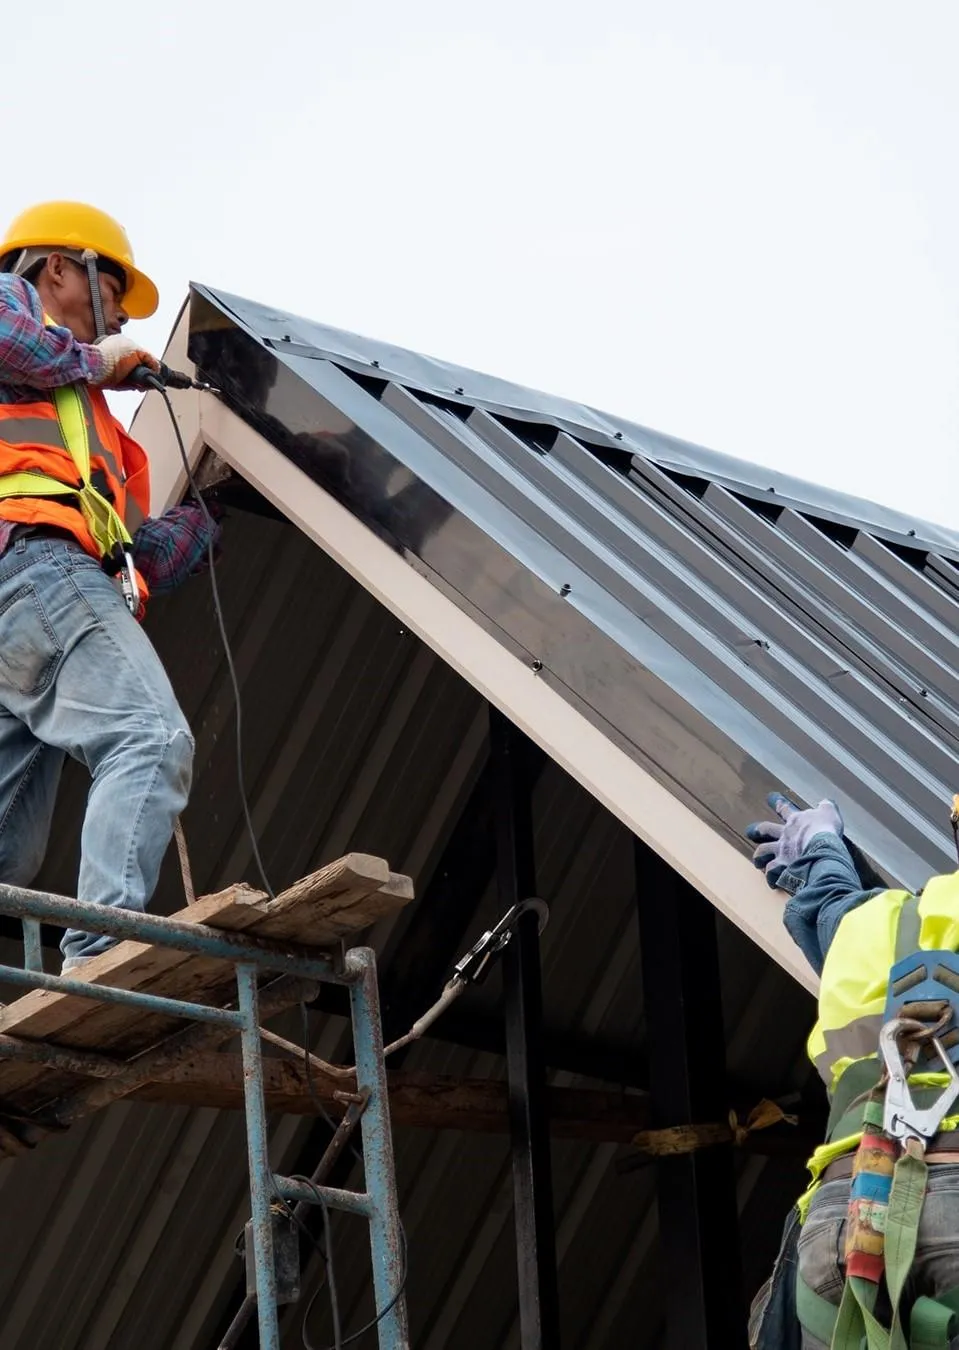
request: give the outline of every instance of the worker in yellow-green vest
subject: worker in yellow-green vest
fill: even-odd
[[[826,1140],[809,1161],[812,1184],[789,1217],[774,1273],[753,1304],[749,1344],[760,1350],[959,1350],[959,969],[959,872],[932,878],[918,896],[885,886],[844,834],[840,809],[829,800],[805,811],[777,792],[768,799],[778,819],[750,825],[745,834],[756,846],[753,858],[771,886],[786,892],[785,925],[821,978],[817,1022],[809,1040],[809,1053],[829,1092],[830,1110]]]
[[[80,761],[92,776],[83,828],[77,896],[83,900],[142,910],[150,899],[177,817],[187,802],[192,770],[193,738],[157,654],[140,624],[148,595],[168,591],[205,565],[212,525],[199,504],[188,503],[150,520],[149,457],[111,414],[102,390],[128,388],[138,365],[157,369],[157,360],[122,332],[128,318],[147,318],[158,306],[156,286],[136,267],[126,232],[109,215],[82,203],[50,202],[24,210],[0,241],[0,882],[29,886],[46,851],[58,781],[65,755]],[[63,971],[74,971],[114,944],[110,938],[69,930],[62,941]]]

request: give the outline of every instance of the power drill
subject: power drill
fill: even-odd
[[[143,364],[135,367],[126,383],[135,388],[147,387],[163,392],[166,388],[183,389],[194,389],[214,393],[218,392],[213,386],[197,380],[183,372],[175,370],[161,362],[158,372]]]

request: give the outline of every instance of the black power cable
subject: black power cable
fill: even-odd
[[[275,899],[275,893],[269,882],[262,859],[247,795],[242,752],[242,698],[232,650],[228,635],[217,581],[214,542],[216,525],[196,483],[173,407],[163,381],[151,373],[144,372],[142,380],[162,396],[171,420],[180,456],[191,492],[202,513],[209,530],[207,553],[213,605],[234,694],[237,784],[246,828],[253,856],[264,890],[271,899]],[[332,1253],[332,1228],[328,1206],[319,1188],[306,1177],[294,1177],[312,1188],[322,1209],[326,1250],[314,1239],[312,1233],[280,1196],[281,1203],[323,1258],[327,1274],[334,1331],[334,1344],[327,1350],[336,1350],[355,1341],[378,1324],[393,1308],[404,1294],[407,1276],[407,1242],[404,1228],[400,1227],[403,1249],[403,1273],[397,1293],[376,1317],[348,1337],[342,1338]],[[308,1013],[305,1003],[301,1003],[304,1037],[304,1057],[308,1087],[325,1120],[334,1131],[336,1126],[321,1100],[313,1082],[309,1045]],[[305,1312],[301,1330],[305,1350],[316,1350],[308,1338],[307,1322],[321,1287],[314,1292]],[[362,1157],[351,1142],[350,1149],[362,1165]]]
[[[177,420],[167,391],[160,379],[153,376],[149,383],[163,398],[175,433],[178,449],[192,494],[202,513],[209,530],[207,553],[212,596],[217,622],[231,681],[234,698],[237,784],[246,828],[253,856],[262,885],[270,899],[275,899],[275,894],[266,874],[253,821],[246,789],[242,749],[242,699],[232,649],[228,635],[217,582],[214,543],[216,524],[198,488],[191,468]]]

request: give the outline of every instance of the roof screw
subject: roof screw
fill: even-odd
[[[464,391],[463,386],[455,387],[454,393],[457,395],[463,395]]]
[[[283,334],[281,340],[284,342],[289,342],[292,340],[290,334]]]
[[[560,597],[565,597],[569,595],[571,591],[571,587],[569,583],[565,583],[561,586],[560,593]]]
[[[371,363],[373,367],[379,368],[380,364],[379,359],[373,359]]]
[[[911,528],[907,532],[909,537],[916,537],[916,530]]]
[[[918,691],[920,697],[928,697],[928,691],[924,688],[920,688]]]
[[[543,668],[543,664],[541,660],[537,659],[533,659],[532,664],[532,668],[534,672],[540,672]]]
[[[623,440],[623,433],[620,431],[616,431],[614,434],[614,438],[618,440]]]

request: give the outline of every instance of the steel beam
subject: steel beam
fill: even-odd
[[[645,844],[635,841],[642,976],[654,1128],[726,1119],[730,1105],[725,1066],[725,1046],[714,911],[706,900]],[[732,1146],[719,1146],[656,1161],[662,1270],[668,1279],[666,1350],[721,1346],[726,1350],[746,1350],[747,1339]]]
[[[503,976],[521,1345],[523,1350],[556,1350],[560,1346],[558,1296],[549,1128],[542,1040],[542,998],[537,915],[525,913],[504,953]],[[501,713],[490,707],[490,741],[496,788],[497,878],[501,911],[536,894],[530,780],[524,753],[526,740]]]

